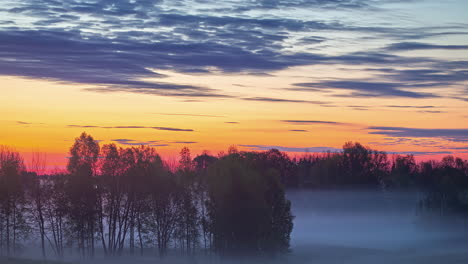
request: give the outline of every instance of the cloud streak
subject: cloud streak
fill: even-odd
[[[295,88],[290,88],[290,90],[299,91],[307,91],[311,89],[314,91],[319,91],[342,90],[352,92],[349,94],[338,94],[332,95],[339,97],[383,97],[397,97],[420,98],[436,98],[441,96],[432,93],[403,90],[410,88],[423,88],[432,87],[432,84],[414,84],[410,85],[397,82],[387,82],[367,81],[345,80],[323,80],[323,81],[308,83],[294,83]]]
[[[249,148],[253,150],[264,150],[277,149],[281,151],[288,152],[301,152],[316,153],[335,152],[339,152],[343,150],[341,149],[329,147],[288,147],[280,146],[260,145],[238,145],[240,146]]]
[[[337,122],[331,121],[327,121],[309,120],[280,120],[281,122],[293,124],[319,124],[336,125],[345,125],[346,123]]]
[[[199,142],[193,141],[176,141],[156,140],[145,141],[130,139],[113,139],[110,141],[116,142],[123,145],[134,146],[146,145],[154,147],[170,146],[170,144],[195,144]]]
[[[84,125],[69,125],[66,127],[75,128],[93,128],[112,129],[151,129],[167,131],[186,132],[192,132],[195,130],[191,129],[187,129],[168,127],[161,127],[141,126],[102,126]]]
[[[317,101],[304,100],[290,99],[279,98],[261,97],[251,97],[249,98],[243,98],[243,100],[250,101],[267,102],[271,102],[290,103],[305,103],[321,105],[325,105],[330,103],[331,102]]]
[[[431,50],[435,49],[454,50],[468,50],[468,45],[440,45],[424,43],[416,42],[403,42],[399,43],[395,43],[390,45],[386,47],[387,50],[394,51],[404,51],[409,50],[407,51],[416,50]]]
[[[111,141],[115,142],[122,145],[133,146],[140,146],[144,145],[152,147],[159,147],[170,146],[169,144],[163,143],[157,143],[161,141],[157,140],[149,141],[142,141],[130,139],[112,139]]]
[[[398,127],[377,126],[372,126],[368,128],[370,130],[369,133],[370,134],[382,135],[392,137],[418,138],[438,138],[451,141],[458,142],[468,142],[468,129],[444,129],[436,128],[432,129],[418,128]]]

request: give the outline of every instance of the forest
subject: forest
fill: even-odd
[[[193,158],[186,146],[181,150],[177,165],[163,161],[154,148],[146,146],[122,148],[112,144],[101,145],[90,135],[82,133],[70,148],[66,171],[43,174],[46,161],[43,155],[36,153],[28,167],[19,153],[8,147],[0,147],[0,256],[20,256],[31,239],[35,241],[43,259],[64,259],[66,255],[73,254],[81,259],[92,259],[96,256],[147,256],[158,258],[199,255],[225,257],[238,256],[275,257],[290,253],[290,243],[294,222],[291,204],[286,194],[288,190],[315,190],[327,188],[362,188],[384,191],[416,189],[424,193],[419,205],[421,212],[430,212],[441,217],[464,220],[468,215],[468,161],[448,155],[439,161],[432,160],[417,162],[413,155],[391,155],[351,142],[345,143],[341,152],[308,154],[293,158],[275,149],[261,152],[239,151],[233,145],[227,152],[215,156],[205,152]]]

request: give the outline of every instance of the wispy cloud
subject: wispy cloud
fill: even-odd
[[[332,121],[327,121],[309,120],[281,120],[281,122],[295,124],[320,124],[337,125],[343,125],[347,123],[336,122]]]
[[[144,141],[129,139],[113,139],[110,141],[116,142],[122,145],[133,146],[140,146],[144,145],[152,147],[161,147],[170,146],[170,144],[165,143],[161,143],[161,141],[159,140]]]
[[[277,149],[281,151],[290,152],[304,152],[315,153],[334,152],[338,152],[343,150],[341,149],[329,147],[290,147],[280,146],[260,145],[238,145],[240,146],[249,148],[253,150],[264,150]]]
[[[395,127],[377,126],[372,126],[368,128],[369,130],[369,134],[374,134],[383,135],[391,137],[417,138],[438,138],[450,141],[459,142],[468,142],[468,129],[442,129],[436,128],[432,129],[422,128]]]
[[[395,51],[416,50],[429,50],[435,49],[456,50],[468,50],[468,45],[441,45],[425,43],[415,42],[401,42],[399,43],[395,43],[390,45],[385,48],[388,50]]]
[[[102,127],[90,125],[67,125],[67,127],[74,128],[100,128]]]
[[[152,140],[146,141],[131,139],[113,139],[110,141],[116,142],[123,145],[135,146],[146,145],[154,147],[169,146],[171,145],[169,144],[195,144],[199,142],[193,141],[177,141],[157,140]]]
[[[296,83],[292,84],[297,88],[290,88],[290,90],[301,91],[306,91],[312,88],[312,91],[316,91],[320,90],[325,91],[332,89],[337,90],[342,90],[352,92],[349,94],[335,94],[331,96],[340,97],[397,97],[420,98],[436,98],[441,96],[431,93],[410,91],[404,89],[412,88],[431,87],[435,84],[410,84],[399,82],[381,82],[375,81],[353,80],[324,80],[319,82],[307,83]]]
[[[447,154],[453,154],[453,152],[451,151],[402,151],[400,152],[388,152],[388,154],[392,154],[409,155],[413,155],[417,156],[422,155],[430,155]]]
[[[219,115],[212,115],[200,114],[196,114],[178,113],[157,113],[160,115],[177,116],[181,116],[198,117],[212,117],[216,118],[223,117],[225,116]]]
[[[169,131],[194,132],[193,131],[195,130],[192,129],[187,129],[168,127],[161,127],[141,126],[104,126],[84,125],[69,125],[66,127],[75,128],[93,128],[112,129],[151,129]]]
[[[173,141],[175,142],[171,142],[169,143],[182,144],[195,144],[199,142],[193,141]]]
[[[270,102],[290,103],[307,103],[321,105],[329,104],[331,102],[319,101],[304,100],[292,99],[277,98],[263,97],[251,97],[249,98],[242,98],[243,100],[250,101]]]
[[[384,107],[395,108],[413,108],[422,109],[435,108],[435,106],[426,105],[420,106],[404,105],[387,105]]]
[[[423,111],[418,111],[419,113],[423,113],[436,114],[443,113],[447,113],[447,111],[433,110],[425,110]]]

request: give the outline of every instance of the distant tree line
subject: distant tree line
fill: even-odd
[[[286,184],[290,187],[307,187],[311,188],[332,187],[367,187],[390,191],[397,189],[409,189],[421,191],[424,195],[419,205],[421,213],[436,213],[442,216],[461,215],[464,222],[468,216],[468,161],[450,155],[443,157],[441,161],[430,160],[417,162],[413,155],[388,155],[384,152],[376,151],[363,146],[358,143],[348,142],[344,144],[342,152],[311,155],[307,155],[291,162],[297,171],[287,175],[295,175]],[[286,157],[282,163],[286,163]]]
[[[196,254],[213,254],[219,256],[273,256],[288,252],[293,223],[290,201],[286,199],[285,188],[364,187],[387,191],[404,188],[418,188],[426,194],[419,204],[422,211],[436,212],[442,216],[454,213],[468,215],[468,161],[448,155],[440,161],[424,161],[417,163],[413,155],[391,155],[365,147],[358,143],[346,142],[341,152],[309,154],[293,158],[275,149],[261,152],[244,152],[230,146],[227,154],[211,155],[206,152],[192,159],[189,148],[182,148],[177,166],[170,166],[161,159],[154,148],[147,146],[120,148],[113,144],[100,145],[91,136],[84,133],[72,145],[66,173],[43,175],[35,173],[44,169],[44,157],[35,154],[28,172],[20,155],[6,147],[0,148],[0,252],[4,255],[16,255],[27,237],[36,236],[39,240],[43,256],[63,257],[66,252],[74,252],[84,258],[92,258],[98,250],[108,256],[153,254],[162,257],[171,254],[192,256]]]

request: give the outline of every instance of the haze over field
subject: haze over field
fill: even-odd
[[[419,201],[424,194],[417,191],[407,191],[385,192],[348,189],[344,190],[302,191],[287,193],[293,204],[293,211],[295,215],[295,226],[292,236],[292,245],[293,253],[290,257],[300,263],[445,263],[466,263],[466,254],[468,246],[467,229],[466,225],[454,227],[452,222],[440,223],[435,227],[428,227],[423,224],[424,220],[419,211]]]
[[[449,223],[440,223],[435,227],[425,227],[421,225],[422,219],[418,217],[418,202],[423,193],[416,191],[399,191],[383,193],[377,191],[367,190],[335,189],[312,191],[308,190],[296,191],[290,191],[286,194],[293,204],[294,228],[291,238],[291,251],[288,255],[275,260],[241,259],[242,263],[284,263],[284,262],[296,264],[315,263],[325,264],[332,263],[354,263],[358,264],[375,263],[465,263],[468,244],[468,231],[466,227],[454,226]],[[153,257],[125,256],[110,259],[100,256],[94,260],[80,261],[78,255],[68,255],[65,259],[88,263],[156,263]],[[206,257],[201,255],[194,257],[171,256],[164,260],[157,260],[157,263],[219,263],[219,257]],[[36,250],[38,245],[32,242],[23,257],[40,259],[40,252]],[[225,259],[222,263],[231,263]],[[232,260],[234,264],[240,260]]]

